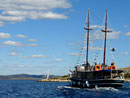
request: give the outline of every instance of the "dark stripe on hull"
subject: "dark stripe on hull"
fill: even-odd
[[[124,82],[124,80],[119,80],[121,79],[116,80],[112,79],[104,79],[92,80],[81,80],[73,79],[71,78],[73,88],[74,87],[81,87],[85,88],[88,87],[96,87],[94,86],[103,87],[122,87]],[[87,81],[87,83],[85,82]]]

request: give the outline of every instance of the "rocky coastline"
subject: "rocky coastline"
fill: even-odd
[[[70,82],[70,80],[66,80],[58,79],[42,79],[37,81],[38,82]]]

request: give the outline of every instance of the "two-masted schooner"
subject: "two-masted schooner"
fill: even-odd
[[[89,9],[88,11],[87,28],[84,29],[87,30],[87,46],[86,50],[87,48],[86,55],[86,63],[84,64],[75,66],[75,70],[70,72],[72,73],[70,78],[71,82],[71,85],[74,87],[84,87],[82,88],[89,87],[97,87],[95,86],[102,87],[122,87],[124,82],[124,72],[121,70],[117,70],[117,69],[114,62],[112,62],[110,66],[105,63],[106,59],[106,45],[107,37],[107,33],[110,32],[112,32],[107,29],[107,9],[106,11],[105,28],[105,29],[100,31],[105,32],[104,49],[103,63],[101,64],[96,64],[95,62],[95,65],[90,65],[88,60],[89,46],[89,32],[91,29],[89,25]]]

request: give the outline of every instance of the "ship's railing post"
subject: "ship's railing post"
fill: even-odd
[[[112,68],[111,70],[111,80],[112,78]]]

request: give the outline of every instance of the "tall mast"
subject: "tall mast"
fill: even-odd
[[[102,32],[105,32],[105,36],[104,47],[104,54],[103,61],[103,65],[105,65],[106,57],[106,44],[107,36],[107,32],[111,32],[112,31],[107,30],[107,13],[108,13],[106,8],[106,15],[105,26],[105,30],[102,30]]]
[[[87,31],[88,29],[87,36],[87,49],[86,60],[86,64],[88,64],[88,56],[89,44],[89,8],[88,10],[88,24]]]
[[[87,34],[87,46],[86,59],[86,66],[88,67],[89,66],[88,57],[89,45],[89,30],[91,30],[89,26],[89,8],[88,11],[88,17],[87,21],[88,19],[87,23],[87,25],[88,23],[87,28],[83,28],[88,31]]]

